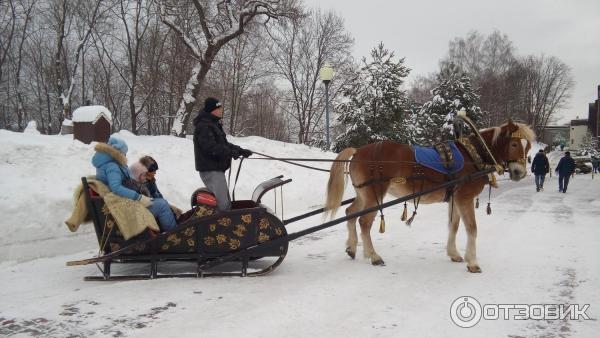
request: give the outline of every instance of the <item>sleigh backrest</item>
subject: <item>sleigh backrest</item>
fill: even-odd
[[[104,201],[102,197],[98,195],[90,188],[86,178],[82,177],[83,190],[88,211],[90,212],[99,245],[102,246],[102,242],[107,240],[107,237],[121,237],[120,234],[115,231],[105,231],[105,224],[113,218],[109,213],[105,214],[103,211],[104,205]],[[103,236],[107,236],[104,239]]]

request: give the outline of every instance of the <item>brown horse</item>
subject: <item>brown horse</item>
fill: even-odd
[[[381,204],[386,193],[400,197],[434,187],[449,179],[446,175],[417,164],[411,146],[388,141],[384,141],[367,145],[360,148],[347,148],[340,152],[332,166],[327,191],[326,210],[330,211],[332,217],[340,206],[345,186],[345,172],[349,172],[356,194],[356,199],[346,210],[347,215]],[[494,160],[508,170],[512,181],[518,181],[526,176],[525,159],[535,137],[534,132],[526,125],[510,121],[500,126],[481,130],[480,133],[494,159],[490,158],[482,143],[477,144],[476,136],[469,137],[477,153],[485,163],[492,165]],[[454,263],[464,261],[456,247],[455,241],[460,218],[462,219],[468,235],[465,258],[469,272],[481,272],[476,257],[476,245],[477,227],[475,215],[474,200],[482,191],[485,184],[490,183],[488,177],[484,176],[455,187],[449,200],[447,254]],[[370,234],[371,227],[377,212],[358,217],[361,230],[365,258],[370,258],[372,265],[380,265],[384,263],[381,257],[375,252]],[[476,159],[471,156],[465,145],[457,144],[465,160],[464,168],[454,175],[458,178],[477,172]],[[346,245],[346,252],[353,260],[356,253],[357,241],[356,218],[348,221],[347,225],[349,233]],[[442,189],[420,197],[420,203],[426,204],[444,202],[447,192]]]

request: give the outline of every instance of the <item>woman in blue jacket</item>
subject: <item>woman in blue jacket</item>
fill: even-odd
[[[158,220],[159,225],[162,231],[168,231],[172,229],[176,226],[176,219],[167,201],[161,198],[156,198],[152,199],[137,192],[123,185],[123,181],[129,177],[126,154],[128,150],[127,144],[121,139],[111,136],[107,144],[103,143],[98,143],[95,148],[96,152],[92,159],[92,163],[96,170],[96,178],[106,184],[112,192],[119,196],[127,198],[141,202]]]

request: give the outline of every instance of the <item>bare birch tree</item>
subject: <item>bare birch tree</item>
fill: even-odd
[[[520,100],[521,112],[518,116],[535,129],[536,133],[541,134],[546,125],[556,117],[556,113],[562,109],[567,107],[574,84],[570,69],[567,65],[555,57],[548,57],[543,55],[538,57],[534,56],[529,56],[522,59],[519,63],[518,74],[518,86],[520,95]]]
[[[77,71],[83,51],[94,28],[97,23],[110,7],[110,4],[102,7],[104,0],[88,0],[84,1],[62,0],[51,0],[49,3],[49,8],[51,24],[56,35],[54,66],[56,94],[61,112],[60,121],[71,117],[71,110],[72,96],[76,80]],[[66,46],[72,27],[78,25],[78,40],[74,49],[73,55],[67,52]]]
[[[220,99],[224,102],[225,108],[226,125],[228,133],[232,135],[244,135],[245,118],[242,108],[245,97],[248,92],[258,81],[266,76],[269,72],[268,68],[268,63],[265,59],[266,50],[264,47],[266,44],[265,38],[260,35],[259,31],[251,31],[235,39],[230,43],[224,47],[223,51],[215,61],[214,67],[209,75],[211,82],[217,84],[220,89]]]
[[[317,133],[322,133],[324,129],[324,93],[319,76],[320,69],[328,62],[336,71],[336,79],[330,84],[331,98],[335,98],[337,92],[343,85],[352,66],[351,49],[353,44],[353,40],[346,30],[342,18],[332,12],[323,13],[317,10],[304,17],[294,21],[290,24],[281,25],[271,32],[274,43],[273,48],[269,48],[270,55],[274,66],[274,73],[282,77],[290,89],[289,110],[289,114],[295,121],[297,129],[296,135],[298,143],[310,143]]]
[[[0,16],[0,83],[2,83],[3,77],[3,71],[10,52],[17,21],[17,14],[14,1],[10,0],[5,2],[0,3],[0,9],[2,12]]]
[[[295,0],[243,0],[233,1],[193,0],[189,3],[183,4],[179,1],[162,0],[160,4],[160,10],[161,20],[183,40],[189,52],[196,61],[190,76],[172,127],[172,133],[181,136],[185,135],[188,124],[201,87],[217,55],[224,45],[244,33],[247,26],[255,22],[260,18],[267,20],[295,16],[297,11]],[[193,13],[193,21],[181,20],[189,15],[189,13]]]
[[[24,21],[21,30],[19,45],[17,53],[16,77],[16,86],[17,106],[16,110],[17,118],[17,125],[19,129],[23,128],[26,118],[25,113],[23,89],[21,84],[23,59],[23,51],[28,32],[28,28],[31,20],[32,12],[36,2],[35,0],[28,2],[22,2],[21,4],[23,8]]]

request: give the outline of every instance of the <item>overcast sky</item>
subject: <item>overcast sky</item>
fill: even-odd
[[[600,0],[405,0],[401,1],[367,0],[305,0],[307,7],[319,7],[325,10],[332,9],[343,17],[347,28],[356,40],[354,54],[357,59],[367,55],[372,47],[381,41],[398,56],[406,57],[406,65],[412,69],[411,77],[437,71],[439,59],[447,53],[449,41],[458,36],[464,37],[471,30],[477,30],[487,35],[495,29],[507,34],[514,45],[518,55],[541,54],[556,56],[571,67],[575,83],[569,108],[561,112],[562,118],[559,122],[565,122],[577,116],[587,118],[588,104],[598,98],[597,87],[600,83]]]

